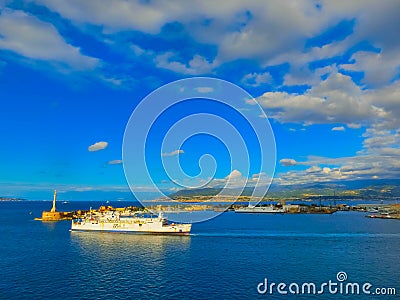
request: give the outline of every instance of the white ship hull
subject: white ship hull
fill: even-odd
[[[180,235],[187,235],[190,233],[192,224],[169,224],[165,218],[159,217],[152,218],[122,217],[117,216],[112,218],[100,217],[89,217],[82,219],[76,219],[72,221],[71,231],[94,231],[115,232],[138,233],[167,234]]]
[[[258,207],[258,206],[256,207],[243,207],[235,209],[235,212],[238,213],[284,213],[286,212],[285,209],[281,208],[277,208],[272,206],[264,206]]]

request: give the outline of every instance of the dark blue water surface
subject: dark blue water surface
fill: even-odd
[[[347,272],[347,282],[372,283],[371,292],[377,287],[394,287],[397,291],[397,296],[357,295],[357,299],[389,299],[400,298],[400,220],[382,220],[365,218],[365,213],[351,212],[340,212],[330,215],[236,214],[232,212],[225,213],[210,221],[194,224],[191,236],[168,236],[98,233],[87,233],[70,232],[70,221],[47,223],[32,220],[51,207],[51,202],[0,202],[0,299],[220,299],[269,299],[302,298],[298,295],[279,295],[276,291],[262,295],[257,292],[257,285],[266,278],[271,282],[297,283],[312,282],[320,284],[329,280],[337,282],[336,276],[339,271]],[[59,205],[60,210],[88,209],[90,205],[97,208],[100,203],[92,202],[71,202],[65,205]],[[303,298],[348,299],[356,296],[333,295],[326,292],[322,295],[308,295]]]

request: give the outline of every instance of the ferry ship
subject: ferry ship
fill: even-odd
[[[235,211],[235,213],[284,213],[286,212],[284,208],[280,208],[273,205],[268,205],[270,206],[252,206],[236,208]]]
[[[128,213],[117,211],[93,212],[91,211],[81,218],[72,219],[71,231],[90,231],[111,232],[134,233],[164,234],[181,235],[189,235],[190,233],[192,224],[177,224],[169,223],[162,213],[155,215],[142,212]]]

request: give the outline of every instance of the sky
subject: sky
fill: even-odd
[[[0,167],[0,196],[13,196],[34,199],[51,199],[53,189],[57,189],[61,198],[70,199],[118,198],[127,200],[131,197],[125,176],[122,155],[125,129],[132,114],[150,93],[168,83],[197,76],[214,78],[231,82],[249,93],[260,105],[274,133],[276,148],[274,174],[265,175],[281,185],[348,180],[400,178],[400,41],[398,34],[400,27],[400,4],[397,0],[365,1],[166,1],[78,0],[62,1],[40,0],[12,1],[0,0]],[[219,113],[239,128],[246,127],[228,110],[210,102],[193,100],[178,108],[169,110],[169,117],[158,118],[148,145],[148,165],[159,188],[170,193],[180,188],[160,168],[159,161],[178,158],[185,172],[213,186],[234,179],[237,184],[254,181],[266,174],[250,167],[249,172],[228,165],[230,150],[219,140],[209,136],[195,136],[174,148],[160,149],[163,133],[183,113]],[[137,181],[129,182],[137,193],[152,193],[154,188],[137,177]],[[216,170],[202,178],[202,164],[215,166]],[[256,160],[258,153],[249,146],[251,157]],[[205,154],[205,161],[198,163]],[[135,123],[139,131],[142,125]]]

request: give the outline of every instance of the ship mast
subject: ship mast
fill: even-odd
[[[57,192],[55,189],[54,191],[53,203],[52,207],[51,212],[56,212],[56,198]]]

